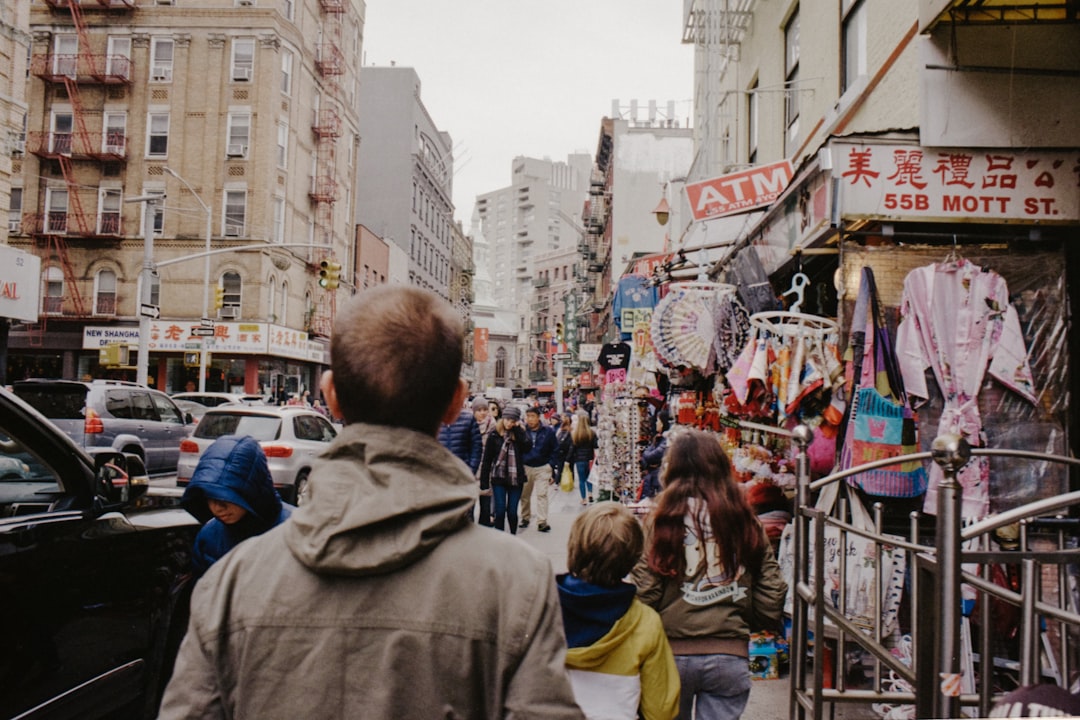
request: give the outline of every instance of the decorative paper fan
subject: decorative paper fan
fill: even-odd
[[[659,301],[653,311],[651,327],[651,339],[658,359],[664,364],[670,367],[676,367],[682,364],[675,348],[669,331],[670,323],[670,316],[674,308],[677,298],[681,295],[681,291],[673,291]]]
[[[671,316],[670,330],[674,347],[688,365],[701,369],[706,367],[715,333],[715,327],[712,312],[712,303],[699,293],[688,293],[677,302]]]

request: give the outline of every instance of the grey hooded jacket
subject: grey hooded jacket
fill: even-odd
[[[515,537],[471,523],[467,514],[477,498],[477,485],[469,468],[429,436],[398,428],[356,424],[347,426],[312,469],[308,499],[285,524],[240,545],[212,567],[195,588],[190,623],[159,713],[161,718],[581,718],[564,666],[566,646],[555,582],[549,560]]]

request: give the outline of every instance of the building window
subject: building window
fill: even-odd
[[[495,381],[497,386],[505,386],[507,378],[506,355],[506,351],[503,347],[499,347],[496,351],[495,370]]]
[[[228,118],[227,141],[226,156],[234,158],[246,158],[248,154],[250,134],[251,118],[250,113],[229,113]]]
[[[759,133],[760,103],[760,96],[758,90],[758,82],[755,80],[748,93],[748,163],[752,165],[757,163],[758,155]]]
[[[170,38],[152,38],[151,43],[151,71],[150,78],[151,82],[171,82],[173,71],[174,41]]]
[[[281,59],[281,92],[287,96],[291,96],[291,85],[293,70],[293,55],[290,51],[282,50]]]
[[[63,307],[64,289],[64,282],[62,269],[51,264],[45,271],[43,279],[44,286],[42,294],[42,314],[60,315]]]
[[[284,198],[275,197],[273,200],[273,217],[272,238],[275,243],[284,243],[284,230],[285,202]]]
[[[19,187],[11,187],[10,194],[8,226],[9,233],[21,233],[21,218],[23,195],[23,188]]]
[[[53,74],[75,77],[77,73],[78,45],[78,36],[74,34],[57,34],[54,41]]]
[[[116,314],[116,274],[111,270],[100,270],[95,277],[95,289],[94,314],[111,316]]]
[[[105,112],[103,126],[103,144],[102,151],[109,154],[124,155],[126,151],[126,113],[120,112]]]
[[[294,4],[294,0],[282,0],[282,13],[285,18],[291,21],[294,19],[294,15],[295,9]]]
[[[250,82],[253,78],[255,43],[253,38],[239,38],[232,41],[231,81]]]
[[[867,48],[866,3],[862,0],[842,0],[843,19],[842,24],[841,92],[847,91],[860,77],[865,76],[867,71]]]
[[[787,154],[790,154],[791,147],[798,135],[798,123],[800,111],[799,104],[800,18],[797,6],[784,29],[785,43],[785,119]]]
[[[153,112],[148,115],[148,125],[146,156],[151,157],[166,157],[168,151],[169,129],[170,118],[169,113]]]
[[[280,303],[280,307],[278,315],[279,323],[287,326],[288,298],[288,283],[283,281],[281,286]]]
[[[52,131],[51,129],[49,148],[50,152],[60,154],[70,154],[72,149],[73,114],[69,112],[57,112],[53,111],[51,121]]]
[[[277,126],[277,166],[283,169],[287,168],[289,128],[287,122],[279,122]]]
[[[106,75],[116,78],[131,79],[131,37],[109,37],[107,44]]]
[[[99,192],[99,209],[97,221],[97,234],[102,235],[120,235],[121,207],[121,199],[122,191],[118,188],[101,188]]]
[[[223,234],[227,237],[241,237],[245,235],[246,206],[246,190],[225,190],[224,195],[224,221]]]
[[[223,307],[234,307],[239,308],[241,304],[242,292],[242,281],[239,273],[229,271],[223,274],[221,280],[221,286],[224,290],[223,297]]]
[[[46,225],[47,232],[56,233],[66,233],[68,222],[68,190],[59,188],[47,188],[46,193],[47,212]]]

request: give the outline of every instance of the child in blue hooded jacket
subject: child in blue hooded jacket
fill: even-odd
[[[184,508],[204,525],[196,536],[192,556],[192,565],[197,577],[201,577],[211,565],[242,541],[265,532],[288,518],[294,508],[283,501],[274,487],[265,454],[258,442],[249,436],[228,435],[219,438],[207,448],[200,459],[181,501]]]

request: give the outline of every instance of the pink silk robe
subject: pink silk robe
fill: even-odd
[[[924,369],[931,368],[945,401],[938,432],[962,435],[973,447],[983,446],[984,438],[977,399],[986,372],[1000,382],[1032,403],[1037,402],[1026,348],[1016,309],[1010,304],[1007,282],[995,272],[985,270],[967,260],[918,267],[905,278],[901,310],[902,319],[897,334],[897,353],[906,391],[913,396],[929,398]],[[964,519],[985,517],[989,511],[988,466],[985,458],[976,458],[961,471],[958,478],[963,490],[963,515]],[[930,480],[924,503],[924,512],[936,515],[938,486],[944,475],[936,462],[931,468]]]

